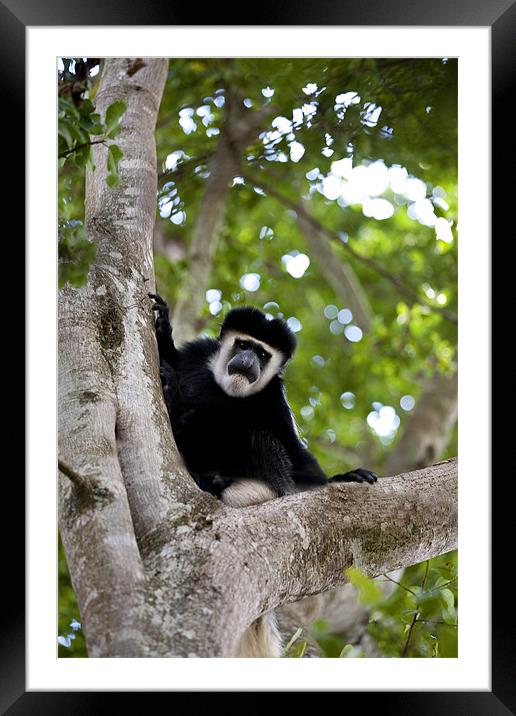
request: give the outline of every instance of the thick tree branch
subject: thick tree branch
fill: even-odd
[[[94,314],[99,322],[97,338],[113,379],[116,402],[116,449],[128,496],[138,539],[156,527],[169,513],[169,497],[191,496],[190,480],[169,481],[171,475],[181,473],[166,417],[157,370],[158,365],[154,335],[154,320],[147,293],[154,290],[152,241],[156,210],[157,171],[154,133],[157,114],[168,68],[167,60],[145,59],[145,63],[133,77],[127,71],[134,65],[130,58],[106,61],[96,99],[96,108],[102,115],[114,100],[123,98],[127,106],[116,141],[124,153],[119,165],[120,183],[115,189],[107,185],[106,147],[98,145],[94,148],[95,172],[88,172],[86,179],[86,224],[89,237],[97,244],[97,258],[89,281],[95,297]],[[143,395],[149,395],[149,401],[140,400]]]
[[[372,576],[417,563],[455,548],[457,537],[457,459],[451,459],[424,469],[382,479],[372,487],[361,485],[331,485],[327,488],[298,494],[232,513],[227,524],[249,534],[263,561],[275,563],[275,571],[283,556],[284,562],[276,589],[270,590],[269,603],[271,607],[307,594],[323,591],[343,582],[342,569],[353,564]]]
[[[86,291],[67,289],[60,294],[59,309],[59,451],[65,464],[73,463],[84,484],[95,481],[99,489],[107,490],[114,498],[101,505],[85,498],[89,491],[79,489],[61,473],[59,481],[59,521],[63,543],[80,609],[90,656],[113,652],[125,657],[134,654],[133,632],[125,628],[125,619],[120,611],[120,603],[131,604],[144,578],[143,570],[122,475],[117,458],[115,431],[116,407],[112,375],[100,348],[95,320],[87,311]]]
[[[243,630],[262,613],[286,603],[330,589],[345,582],[344,568],[354,565],[372,576],[417,563],[451,550],[457,546],[457,460],[449,460],[423,470],[382,479],[374,486],[340,484],[271,501],[259,506],[242,509],[222,508],[213,513],[209,531],[216,542],[216,558],[208,568],[216,597],[217,625],[211,624],[223,646],[221,655],[229,656]],[[164,571],[168,566],[158,557]]]

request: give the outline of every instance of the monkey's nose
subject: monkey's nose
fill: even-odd
[[[244,351],[237,354],[228,364],[227,368],[229,376],[235,373],[238,373],[246,377],[251,384],[256,381],[259,375],[259,371],[258,364],[253,351]]]
[[[240,354],[240,358],[242,367],[246,368],[250,368],[253,365],[254,361],[254,354],[250,351],[245,351]]]

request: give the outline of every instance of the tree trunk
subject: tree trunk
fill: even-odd
[[[127,73],[131,60],[107,60],[95,102],[102,115],[114,100],[123,99],[128,104],[117,143],[125,153],[120,163],[120,186],[110,189],[106,183],[106,147],[94,145],[95,172],[88,172],[86,188],[86,224],[89,238],[97,244],[97,257],[85,289],[65,288],[59,296],[59,454],[82,478],[81,486],[75,487],[60,475],[60,528],[86,633],[97,635],[89,644],[91,656],[110,651],[122,656],[140,653],[132,630],[124,626],[131,610],[145,577],[137,540],[155,528],[171,508],[165,487],[178,462],[168,432],[157,370],[157,355],[150,312],[144,310],[148,292],[154,285],[151,243],[157,183],[154,126],[167,71],[166,60],[151,60],[132,78]]]

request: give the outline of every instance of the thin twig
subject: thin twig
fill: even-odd
[[[419,610],[413,613],[414,614],[409,630],[406,642],[402,651],[401,656],[402,658],[406,657],[408,650],[413,630],[419,616]],[[427,560],[425,566],[425,572],[422,585],[422,592],[424,592],[428,575],[429,569],[429,560]]]
[[[444,621],[419,619],[420,618],[416,619],[416,623],[426,623],[431,624],[444,625],[455,628],[458,628],[458,624],[451,624]]]
[[[77,145],[70,149],[58,155],[58,158],[64,158],[69,155],[87,146],[91,146],[95,144],[105,143],[106,139],[97,139]]]
[[[60,472],[70,479],[70,480],[77,489],[87,489],[88,485],[88,481],[82,476],[77,472],[70,467],[60,459],[58,459],[58,468]]]
[[[411,594],[417,599],[418,599],[418,595],[413,591],[409,588],[397,581],[393,579],[388,575],[386,574],[382,574],[382,576],[386,578],[388,580]]]
[[[197,166],[204,163],[213,156],[215,150],[213,150],[201,155],[193,157],[178,164],[175,168],[166,170],[158,175],[158,182],[160,183],[178,176],[184,171],[189,169],[192,166]]]
[[[114,499],[114,495],[110,489],[104,486],[95,478],[87,478],[81,475],[60,459],[58,459],[58,468],[60,472],[70,479],[76,491],[77,497],[86,504],[93,506],[106,504],[110,502]]]

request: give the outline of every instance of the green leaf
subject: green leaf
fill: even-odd
[[[303,631],[303,628],[298,628],[294,634],[291,638],[288,643],[284,649],[284,654],[286,655],[294,643],[301,635]]]
[[[439,646],[440,656],[444,658],[457,658],[458,654],[458,640],[457,629],[449,626],[442,626],[439,630]]]
[[[93,103],[88,99],[84,99],[80,107],[81,111],[82,114],[93,117],[94,107]]]
[[[75,287],[79,287],[84,286],[87,282],[89,269],[96,256],[96,245],[90,242],[86,237],[82,223],[74,222],[68,222],[67,225],[61,228],[61,238],[58,244],[59,266],[59,287],[61,288],[68,283]]]
[[[111,139],[113,139],[120,134],[122,128],[120,124],[118,124],[106,135]]]
[[[117,126],[121,118],[125,112],[127,108],[126,103],[122,100],[117,100],[108,107],[106,111],[105,120],[106,132],[107,136],[113,136],[112,132]]]
[[[66,119],[61,121],[67,123],[67,125],[74,138],[77,142],[79,144],[87,143],[89,140],[89,136],[88,132],[82,129],[79,124],[72,122],[66,122]]]
[[[307,642],[305,641],[301,641],[294,645],[289,656],[292,658],[301,658],[303,657],[306,650]]]
[[[123,151],[117,145],[111,144],[108,149],[107,163],[108,171],[107,182],[110,187],[118,185],[120,180],[118,170],[118,163],[123,156]]]
[[[118,164],[119,161],[124,155],[123,151],[121,150],[119,146],[115,144],[111,144],[108,149],[108,153],[115,163]]]
[[[455,598],[453,593],[449,588],[445,588],[440,590],[440,594],[443,605],[443,616],[446,621],[454,621],[456,618],[455,602]]]
[[[78,166],[87,166],[91,159],[91,146],[87,145],[79,149],[72,154],[72,158]]]
[[[374,605],[382,599],[383,594],[379,586],[375,581],[368,577],[355,567],[350,567],[344,571],[347,578],[359,592],[359,598],[361,603],[365,605]]]
[[[365,653],[357,647],[351,644],[347,644],[342,650],[338,658],[363,658],[365,655]]]
[[[94,123],[90,126],[89,131],[90,135],[100,135],[104,133],[104,126],[100,123]]]
[[[58,132],[60,136],[64,139],[66,143],[68,148],[72,147],[74,140],[72,136],[72,133],[70,129],[69,123],[64,119],[59,121],[58,126]]]
[[[120,178],[118,174],[113,173],[109,173],[107,176],[106,181],[109,187],[113,188],[114,187],[120,184]]]

